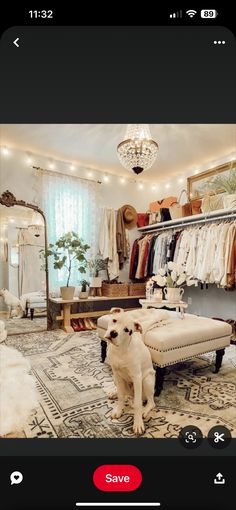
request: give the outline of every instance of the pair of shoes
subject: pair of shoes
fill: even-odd
[[[93,328],[91,322],[92,321],[88,318],[85,318],[84,321],[85,326],[87,330],[92,330]]]
[[[80,331],[79,325],[77,321],[74,319],[71,321],[71,325],[74,331]]]
[[[73,326],[74,331],[78,332],[86,330],[85,329],[84,324],[82,319],[73,319],[71,322],[72,328]]]
[[[92,330],[96,330],[97,329],[97,325],[92,321],[94,320],[89,319],[92,329]]]

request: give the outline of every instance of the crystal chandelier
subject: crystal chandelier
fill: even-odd
[[[137,174],[139,174],[145,170],[148,170],[154,163],[156,159],[158,150],[158,145],[151,137],[150,129],[148,124],[128,124],[125,136],[123,141],[118,145],[117,150],[119,159],[122,165],[129,170],[133,170]]]

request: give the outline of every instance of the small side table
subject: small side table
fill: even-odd
[[[178,313],[180,313],[180,316],[182,320],[184,317],[184,310],[188,308],[188,304],[187,303],[183,301],[175,302],[171,302],[167,300],[156,301],[154,300],[140,299],[139,302],[141,304],[142,308],[148,309],[149,308],[161,308],[166,307],[172,309],[170,308],[175,308]]]

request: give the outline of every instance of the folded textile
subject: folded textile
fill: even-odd
[[[166,310],[148,309],[141,309],[137,310],[123,312],[126,314],[127,318],[140,324],[144,335],[151,329],[162,326],[168,323],[170,319],[170,314]]]

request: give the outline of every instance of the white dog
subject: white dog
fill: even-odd
[[[123,412],[127,394],[132,394],[134,398],[134,420],[133,429],[136,434],[142,434],[145,430],[143,419],[155,406],[154,397],[155,375],[149,350],[145,345],[142,339],[142,329],[140,324],[127,317],[125,313],[120,308],[110,310],[112,313],[104,339],[108,341],[108,357],[113,373],[114,379],[117,389],[118,402],[112,413],[112,418],[120,418]],[[147,401],[146,406],[143,408],[143,401]]]
[[[8,311],[8,318],[13,317],[22,318],[23,314],[23,309],[20,300],[6,289],[4,289],[4,288],[0,290],[0,296],[2,296],[6,305],[7,305]]]

